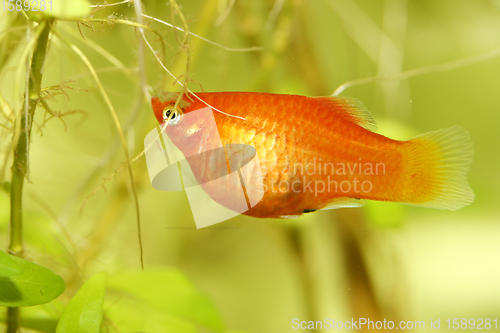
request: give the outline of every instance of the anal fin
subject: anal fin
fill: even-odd
[[[336,198],[330,201],[329,201],[327,205],[321,208],[321,210],[326,210],[344,208],[353,208],[360,207],[364,206],[365,203],[359,199],[350,198],[344,197],[339,197],[341,198]]]

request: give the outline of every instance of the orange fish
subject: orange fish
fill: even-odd
[[[354,99],[335,97],[310,97],[295,95],[241,92],[196,93],[197,97],[185,94],[178,104],[178,109],[173,109],[179,94],[161,92],[151,99],[154,113],[160,124],[168,120],[169,136],[182,152],[193,154],[201,147],[182,146],[183,138],[201,134],[204,124],[192,123],[180,130],[174,131],[185,114],[211,106],[222,144],[244,144],[255,147],[260,163],[264,193],[261,201],[243,214],[255,217],[268,218],[292,217],[321,209],[359,206],[359,199],[387,201],[439,209],[456,210],[472,203],[474,195],[467,182],[466,175],[473,158],[473,146],[467,131],[457,126],[424,134],[407,141],[394,140],[375,133],[376,125],[371,115],[362,104]]]

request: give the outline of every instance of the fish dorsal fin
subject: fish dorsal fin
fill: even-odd
[[[332,110],[338,113],[341,117],[358,125],[370,131],[375,132],[377,128],[376,122],[371,114],[367,109],[358,99],[352,98],[325,96],[327,97],[314,97],[319,101],[323,103],[328,105]]]

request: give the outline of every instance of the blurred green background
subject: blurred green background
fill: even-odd
[[[155,34],[146,31],[146,37],[176,77],[184,74],[187,60],[191,63],[191,89],[209,91],[256,91],[314,96],[329,95],[345,82],[372,77],[379,79],[347,88],[340,95],[358,98],[368,107],[379,125],[378,132],[395,139],[408,139],[421,133],[460,124],[469,130],[475,146],[475,156],[468,178],[476,196],[474,203],[454,213],[389,203],[370,202],[363,208],[316,212],[294,220],[255,219],[243,216],[197,231],[185,193],[156,191],[151,185],[143,156],[132,166],[139,197],[146,273],[160,267],[171,267],[187,278],[206,297],[206,322],[218,322],[199,328],[200,319],[186,318],[196,323],[192,331],[220,330],[231,332],[294,332],[291,319],[310,320],[363,318],[426,322],[427,331],[431,319],[441,318],[441,330],[447,331],[447,318],[500,318],[500,157],[498,153],[500,114],[500,0],[467,1],[463,0],[318,0],[190,1],[177,1],[191,32],[230,48],[263,47],[260,51],[239,52],[219,47],[191,36],[188,44],[181,45],[183,34],[159,23],[143,19],[166,40],[165,49]],[[30,152],[30,184],[25,185],[25,242],[28,259],[52,269],[66,280],[67,290],[55,304],[30,310],[30,315],[48,323],[43,331],[51,331],[62,306],[88,277],[101,270],[113,275],[140,269],[135,212],[127,174],[124,169],[86,200],[87,196],[126,161],[112,118],[85,65],[67,46],[54,36],[51,43],[43,77],[43,87],[61,85],[68,96],[60,95],[48,103],[57,111],[84,111],[44,122],[44,109],[38,107]],[[58,21],[56,29],[84,52],[98,72],[125,129],[129,153],[134,157],[142,151],[144,136],[157,124],[149,104],[144,101],[138,73],[138,38],[133,27],[117,24],[80,24]],[[137,305],[129,304],[129,321],[146,322],[150,324],[118,324],[126,321],[112,312],[126,299],[111,293],[106,298],[104,327],[113,332],[113,324],[125,331],[150,331],[160,315],[153,311],[135,312]],[[27,45],[20,37],[11,50],[0,50],[10,55],[0,72],[0,93],[10,106],[21,105],[23,87],[15,88],[16,59]],[[144,61],[148,85],[157,89],[179,91],[146,46]],[[144,13],[181,27],[181,18],[167,1],[143,1]],[[0,127],[2,146],[0,181],[8,181],[12,158],[8,156],[12,130]],[[94,17],[136,20],[133,7],[126,4],[96,10]],[[5,249],[8,241],[9,197],[4,190],[0,194],[0,246]],[[13,23],[5,11],[0,17],[3,36],[20,32],[12,28],[27,24],[21,17]],[[101,49],[111,54],[125,65],[126,71],[115,66]],[[148,300],[151,304],[162,303],[162,284],[157,281],[157,300]],[[156,331],[184,332],[159,323]],[[138,281],[139,294],[146,283]],[[401,73],[418,68],[407,76]],[[2,124],[10,126],[2,114]]]

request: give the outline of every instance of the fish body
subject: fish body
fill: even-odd
[[[472,159],[473,147],[467,132],[462,127],[454,127],[426,134],[407,141],[393,140],[374,132],[375,122],[366,109],[356,100],[336,97],[310,97],[295,95],[241,92],[216,92],[212,93],[196,93],[197,97],[185,95],[179,104],[182,113],[186,114],[210,106],[227,114],[212,110],[222,145],[243,144],[254,147],[259,159],[264,193],[261,201],[243,214],[251,216],[274,218],[296,216],[316,210],[356,205],[357,199],[365,199],[396,202],[434,208],[456,210],[472,202],[474,195],[467,183],[466,173]],[[169,136],[184,154],[194,155],[204,145],[210,145],[206,140],[202,140],[203,124],[194,122],[183,126],[168,125]],[[178,95],[171,93],[161,93],[151,99],[154,113],[160,124],[165,121],[163,111],[175,104]],[[199,135],[201,140],[190,140],[190,145],[182,144],[188,136]],[[195,167],[200,171],[207,172],[206,164]]]

